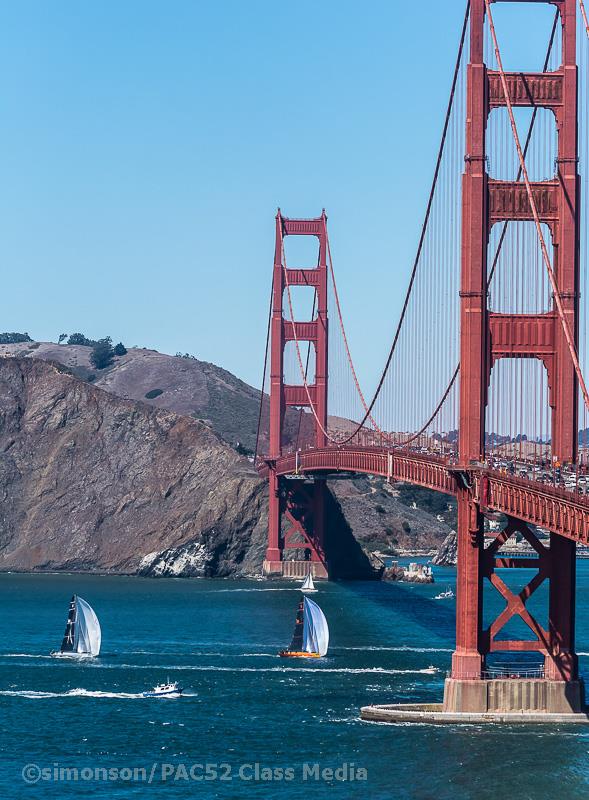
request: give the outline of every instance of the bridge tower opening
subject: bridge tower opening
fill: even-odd
[[[304,478],[298,474],[297,464],[299,441],[286,436],[287,416],[295,409],[299,409],[299,431],[301,419],[307,429],[312,427],[312,445],[319,448],[326,446],[328,382],[328,319],[327,218],[324,211],[319,218],[293,219],[283,217],[279,209],[276,219],[276,229],[272,295],[270,367],[270,421],[268,465],[269,495],[268,545],[263,566],[264,574],[302,577],[309,572],[320,578],[328,577],[327,564],[324,547],[326,488],[325,480],[320,477]],[[295,343],[297,356],[303,362],[300,343],[311,343],[315,351],[315,365],[313,381],[310,385],[305,378],[301,385],[288,385],[284,378],[284,352],[288,342]],[[284,242],[286,236],[312,236],[318,240],[318,264],[295,267],[286,264]],[[289,287],[311,287],[315,293],[314,316],[312,320],[300,321],[293,319]],[[275,460],[290,451],[294,451],[293,475],[279,477],[274,467]],[[285,551],[295,554],[295,558],[285,559]]]
[[[578,674],[578,660],[575,651],[575,542],[551,532],[549,548],[544,547],[527,524],[508,517],[508,527],[485,549],[483,526],[485,506],[484,479],[479,492],[473,491],[468,480],[469,470],[485,461],[486,432],[485,417],[492,364],[501,358],[538,358],[548,375],[552,424],[552,457],[563,465],[577,462],[578,382],[560,313],[552,297],[552,307],[545,313],[507,314],[488,309],[488,244],[493,225],[511,222],[538,221],[550,231],[557,290],[574,343],[578,346],[579,228],[578,124],[576,32],[576,0],[551,0],[559,15],[559,32],[562,36],[562,64],[556,71],[536,73],[508,72],[490,69],[485,61],[486,0],[470,0],[470,60],[467,71],[466,153],[462,189],[462,229],[459,458],[457,473],[463,483],[458,493],[458,561],[456,649],[453,655],[451,676],[446,683],[444,706],[446,711],[492,712],[497,701],[510,710],[581,711],[584,690]],[[487,124],[491,110],[507,106],[505,84],[511,105],[548,109],[554,114],[559,137],[555,178],[531,183],[532,203],[524,180],[509,181],[492,179],[487,172]],[[544,659],[544,680],[508,679],[498,688],[486,678],[487,657],[498,651],[538,653]],[[486,630],[483,626],[483,590],[486,578],[505,596],[506,608]],[[536,567],[539,572],[518,595],[511,592],[496,572],[500,568]],[[537,559],[498,558],[497,550],[512,534],[521,533],[536,551]],[[549,581],[548,622],[544,626],[526,610],[526,601],[544,580]],[[499,632],[512,617],[519,616],[531,631],[531,639],[519,641],[501,639]],[[491,689],[503,695],[498,701]]]

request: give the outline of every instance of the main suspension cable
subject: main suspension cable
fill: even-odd
[[[371,414],[382,387],[396,348],[414,284],[431,212],[442,160],[456,89],[465,41],[471,1],[467,3],[450,96],[435,170],[421,233],[405,299],[391,348],[378,385],[370,404],[367,403],[359,382],[349,347],[335,277],[329,239],[326,240],[330,274],[334,288],[335,301],[346,354],[358,396],[365,412],[363,419],[345,439],[335,439],[329,435],[316,413],[307,382],[308,363],[304,368],[295,328],[293,323],[293,336],[296,346],[299,365],[308,402],[319,428],[330,441],[341,445],[350,442],[369,420],[377,433],[388,441],[392,441],[391,437],[380,428]],[[432,415],[421,429],[403,444],[408,444],[424,432],[439,412],[458,376],[460,367],[457,366],[443,395]],[[523,150],[524,161],[522,166],[521,159],[516,181],[520,180],[525,168],[525,156],[528,151],[537,115],[537,108],[534,109]],[[488,279],[490,283],[496,268],[509,223],[505,221]],[[547,70],[554,42],[559,16],[558,9],[555,14],[543,70]],[[285,281],[292,320],[292,303],[283,246],[283,267],[285,271]],[[583,0],[579,0],[585,21],[586,17]],[[585,25],[589,34],[589,26]]]
[[[584,2],[584,0],[579,0],[579,4],[585,28],[588,37],[589,39],[589,22]]]
[[[259,441],[265,393],[264,393],[267,369],[268,356],[270,337],[273,299],[274,283],[274,271],[272,277],[271,286],[266,339],[263,374],[261,389],[260,404],[258,418],[256,440],[254,459],[254,465],[256,462],[259,449]]]
[[[367,406],[362,394],[361,399],[365,409],[364,417],[350,435],[339,443],[344,444],[348,442],[364,427],[369,418],[379,434],[386,436],[375,423],[372,417],[372,412],[381,391],[393,357],[396,349],[412,292],[425,240],[442,162],[458,81],[470,15],[470,0],[467,0],[460,40],[451,88],[435,170],[429,194],[427,206],[409,282],[400,316],[389,353],[375,392],[369,405]],[[444,400],[457,377],[453,376],[444,396]],[[439,411],[439,405],[435,413]]]
[[[460,369],[459,363],[438,405],[430,418],[420,431],[404,442],[406,446],[425,432],[442,407],[459,375]],[[557,8],[555,15],[543,68],[543,72],[547,72],[553,47],[560,13]],[[488,289],[497,265],[503,243],[505,239],[509,221],[505,221],[501,234],[497,249],[487,282]],[[526,138],[524,149],[524,155],[527,154],[530,145],[537,116],[537,108],[534,108]],[[519,181],[522,173],[520,164],[516,180]],[[580,0],[581,4],[584,0]]]
[[[470,14],[470,0],[467,0],[458,53],[455,65],[450,95],[445,118],[442,135],[433,178],[417,250],[402,310],[385,366],[371,402],[363,419],[359,425],[357,430],[363,427],[377,400],[381,390],[400,336],[402,325],[405,317],[416,276],[428,226],[441,167],[456,91]]]
[[[333,265],[329,237],[326,236],[327,251],[330,273],[334,290],[334,295],[339,323],[343,339],[346,354],[358,395],[366,413],[365,421],[368,418],[374,427],[380,434],[384,435],[372,416],[367,404],[359,382],[349,347],[342,314],[341,309]],[[350,438],[352,438],[362,425],[360,425]]]

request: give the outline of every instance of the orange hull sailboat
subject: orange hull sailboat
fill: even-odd
[[[307,597],[303,597],[299,603],[295,624],[295,628],[291,644],[288,649],[280,651],[279,655],[283,657],[298,658],[321,658],[327,653],[329,641],[329,632],[326,618],[318,605]]]

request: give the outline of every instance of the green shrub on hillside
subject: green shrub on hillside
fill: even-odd
[[[92,347],[96,344],[96,342],[87,338],[84,334],[78,332],[70,335],[67,342],[68,345],[78,345]]]
[[[104,369],[112,364],[114,359],[114,350],[112,346],[112,341],[110,337],[106,337],[103,339],[99,340],[94,344],[90,358],[91,362],[96,369],[100,370]]]
[[[0,344],[13,344],[18,343],[29,342],[33,341],[28,333],[6,332],[0,334]]]

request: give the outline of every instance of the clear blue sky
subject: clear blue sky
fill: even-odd
[[[173,353],[180,350],[220,364],[251,383],[260,384],[277,205],[289,216],[315,216],[327,208],[333,253],[351,343],[362,379],[371,387],[388,346],[414,252],[439,139],[464,7],[463,0],[412,2],[374,0],[370,5],[334,0],[290,3],[181,0],[109,0],[78,2],[3,2],[0,29],[0,262],[2,266],[2,330],[28,330],[34,338],[55,340],[59,333],[77,331]],[[535,8],[495,5],[498,21],[509,8],[515,22]],[[533,47],[533,31],[511,41],[524,54]],[[541,14],[538,30],[544,43],[547,14]]]

